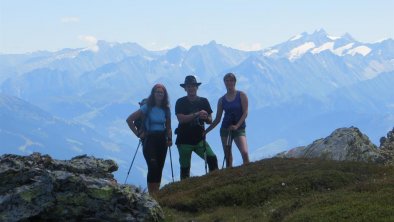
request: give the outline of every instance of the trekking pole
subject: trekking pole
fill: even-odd
[[[169,146],[168,148],[170,156],[171,169],[172,177],[173,183],[174,181],[174,176],[173,171],[172,158],[171,151],[171,147]]]
[[[137,153],[140,146],[142,142],[141,139],[140,139],[135,153],[130,166],[125,180],[124,184],[126,184],[127,180],[133,164]]]
[[[227,152],[229,152],[231,148],[232,139],[231,134],[231,130],[228,130],[228,134],[226,140],[225,148],[224,153],[224,157],[222,165],[222,169],[224,168],[224,164],[227,158]]]
[[[206,135],[204,135],[203,139],[204,153],[205,168],[206,173],[206,175],[208,171],[207,170],[207,156],[206,141]]]

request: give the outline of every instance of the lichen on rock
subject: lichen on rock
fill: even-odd
[[[84,155],[76,157],[70,160],[56,160],[47,155],[42,155],[36,152],[29,156],[22,156],[6,154],[0,157],[0,221],[19,221],[23,220],[46,221],[79,221],[83,220],[100,221],[162,221],[164,216],[161,208],[157,202],[146,193],[131,185],[118,185],[112,173],[119,168],[114,161],[100,159]]]

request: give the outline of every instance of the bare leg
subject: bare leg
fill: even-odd
[[[160,187],[160,183],[148,183],[148,191],[151,196],[155,197],[157,193],[158,192]]]
[[[232,167],[233,163],[233,159],[232,155],[231,146],[230,144],[230,147],[227,147],[226,145],[227,141],[227,137],[221,137],[222,144],[224,152],[224,153],[226,160],[226,168]]]
[[[235,138],[234,139],[235,143],[237,146],[241,154],[243,160],[243,164],[246,164],[250,162],[248,154],[248,147],[247,143],[246,136],[239,136]]]

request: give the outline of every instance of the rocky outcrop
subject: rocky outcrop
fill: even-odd
[[[111,160],[98,159],[84,155],[76,157],[70,160],[56,160],[47,155],[42,155],[37,152],[29,156],[6,155],[0,156],[0,221],[159,221],[163,220],[163,213],[158,203],[147,194],[133,186],[117,184],[112,174],[118,168],[115,162]]]
[[[316,140],[311,144],[305,147],[298,147],[282,153],[278,154],[277,157],[294,158],[318,158],[343,161],[344,160],[383,163],[387,162],[387,158],[378,147],[372,143],[366,135],[362,134],[358,128],[352,127],[347,128],[341,128],[337,129],[329,136],[323,139]]]
[[[387,133],[387,137],[382,137],[380,140],[380,148],[382,152],[386,159],[386,163],[390,165],[394,165],[394,127],[392,130]]]

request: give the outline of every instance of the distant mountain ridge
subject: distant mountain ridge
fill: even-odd
[[[202,84],[199,89],[199,95],[207,97],[215,112],[217,100],[225,93],[222,77],[226,72],[235,72],[237,77],[237,88],[247,93],[249,100],[249,115],[247,121],[250,152],[254,159],[265,157],[262,153],[270,155],[297,146],[305,144],[339,127],[356,126],[370,136],[375,144],[379,137],[394,125],[394,92],[391,87],[394,83],[394,39],[389,39],[373,43],[358,42],[348,34],[338,37],[331,36],[322,29],[309,34],[305,32],[291,38],[287,41],[259,51],[249,52],[231,48],[212,41],[204,45],[197,45],[187,49],[180,47],[159,51],[150,51],[135,43],[112,43],[99,40],[94,50],[84,49],[65,49],[55,52],[36,52],[28,54],[12,55],[4,54],[0,55],[0,94],[19,98],[64,121],[73,121],[92,129],[115,144],[134,144],[138,142],[133,136],[124,121],[130,113],[138,108],[137,102],[148,96],[152,85],[159,82],[165,84],[170,95],[172,109],[177,98],[185,95],[184,91],[179,85],[187,74],[195,74]],[[216,129],[208,137],[220,158],[222,152]],[[4,138],[9,144],[19,144],[12,135]],[[23,125],[21,120],[14,130],[19,132]],[[271,151],[267,148],[269,144],[278,144]],[[173,115],[173,128],[176,129],[177,121]],[[9,148],[16,149],[16,145]],[[127,167],[121,165],[120,169]],[[85,138],[79,140],[91,140]]]
[[[101,149],[104,153],[108,150],[116,151],[121,149],[117,144],[113,143],[105,137],[100,135],[92,129],[84,125],[78,124],[77,122],[67,121],[57,118],[35,106],[15,97],[0,94],[1,138],[2,151],[6,153],[30,154],[34,151],[41,151],[46,152],[51,149],[57,149],[56,153],[58,158],[65,157],[70,157],[86,153],[93,153]]]

